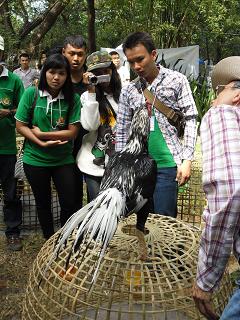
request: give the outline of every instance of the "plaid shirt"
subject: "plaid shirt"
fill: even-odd
[[[204,117],[201,126],[201,133],[203,156],[203,187],[208,201],[208,205],[203,214],[203,218],[206,224],[202,234],[199,254],[197,274],[197,284],[203,291],[209,291],[218,285],[223,274],[230,255],[232,250],[238,259],[240,254],[240,108],[232,106],[223,105],[211,108]]]
[[[160,66],[160,72],[151,85],[151,90],[153,94],[167,106],[175,110],[179,110],[186,116],[186,125],[184,133],[184,144],[182,144],[178,137],[176,128],[169,124],[168,120],[162,113],[155,109],[155,114],[161,131],[171,153],[177,165],[181,164],[183,159],[189,160],[193,160],[194,151],[197,133],[197,129],[196,122],[197,112],[189,84],[186,77],[180,73]],[[117,151],[122,150],[126,143],[131,122],[133,115],[135,109],[139,107],[141,103],[145,102],[145,98],[142,93],[139,93],[133,81],[130,84],[124,87],[121,92],[117,117],[116,148]]]

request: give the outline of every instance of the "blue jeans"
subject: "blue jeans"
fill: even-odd
[[[88,195],[88,202],[93,201],[91,200],[95,199],[99,192],[101,182],[102,178],[103,177],[88,175],[90,174],[85,174],[85,180],[87,185]]]
[[[220,320],[239,320],[240,318],[240,280],[238,280],[237,283],[239,287],[236,289],[233,295],[229,301],[222,314],[220,318]]]
[[[6,225],[6,229],[5,233],[7,237],[14,235],[18,235],[19,237],[20,232],[19,227],[22,222],[22,206],[21,201],[19,196],[17,196],[16,189],[17,181],[14,177],[14,173],[16,160],[16,155],[0,155],[0,182],[2,187],[3,193],[4,205],[3,207],[4,221]]]
[[[176,179],[177,170],[176,166],[171,168],[164,168],[158,169],[157,174],[157,178],[156,185],[153,197],[154,201],[154,212],[163,215],[173,217],[177,217],[177,205],[178,185]]]

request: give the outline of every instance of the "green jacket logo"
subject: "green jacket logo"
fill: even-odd
[[[11,100],[7,97],[3,98],[0,100],[0,102],[1,104],[5,106],[7,106],[11,105]]]

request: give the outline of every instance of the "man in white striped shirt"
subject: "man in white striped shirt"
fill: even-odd
[[[159,111],[150,105],[151,113],[151,129],[148,146],[150,155],[156,160],[158,169],[157,180],[154,195],[154,212],[169,216],[176,217],[177,213],[177,199],[178,187],[186,183],[190,177],[191,171],[191,162],[193,158],[197,132],[197,124],[196,122],[197,112],[188,81],[184,75],[178,72],[163,67],[155,63],[157,52],[151,36],[145,32],[135,32],[127,37],[123,44],[123,50],[131,67],[138,75],[146,81],[151,92],[156,97],[167,106],[173,110],[182,112],[186,120],[184,136],[184,142],[179,139],[176,128],[170,124],[167,118]],[[120,97],[117,119],[116,146],[116,151],[120,151],[126,143],[132,118],[135,111],[145,100],[143,93],[137,89],[136,82],[132,82],[123,88]]]
[[[39,78],[39,74],[37,70],[33,68],[30,68],[29,63],[30,65],[30,57],[28,53],[21,53],[19,59],[20,63],[20,67],[14,70],[13,73],[17,74],[18,76],[22,81],[25,89],[29,87],[29,86],[36,85],[38,82]]]

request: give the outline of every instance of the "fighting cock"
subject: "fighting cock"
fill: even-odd
[[[49,267],[54,258],[59,252],[62,246],[76,228],[75,240],[73,242],[71,251],[66,262],[67,267],[71,256],[77,252],[81,251],[81,245],[85,244],[85,251],[93,240],[94,246],[100,248],[99,253],[99,257],[93,278],[93,282],[97,272],[102,258],[109,243],[113,237],[117,228],[119,220],[129,215],[134,212],[137,214],[137,228],[143,230],[149,212],[147,206],[144,207],[148,200],[153,194],[155,186],[157,169],[155,161],[148,155],[147,145],[150,128],[150,123],[148,110],[145,104],[136,109],[132,120],[128,139],[126,144],[122,151],[116,153],[110,158],[105,170],[101,185],[99,194],[95,199],[71,216],[60,232],[53,255],[48,264]]]

